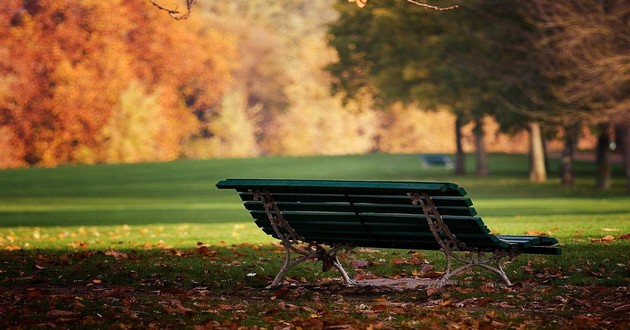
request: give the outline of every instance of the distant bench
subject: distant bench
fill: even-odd
[[[347,284],[355,284],[337,258],[338,252],[358,247],[434,250],[440,250],[445,253],[447,264],[445,272],[435,285],[441,287],[454,275],[474,266],[478,266],[498,274],[506,285],[512,285],[503,268],[505,261],[511,260],[520,254],[538,254],[561,255],[557,239],[543,236],[492,235],[473,207],[463,188],[453,183],[314,180],[229,179],[217,183],[218,189],[235,189],[258,226],[266,233],[281,240],[287,252],[283,264],[270,287],[278,286],[289,269],[306,260],[312,259],[322,261],[325,270],[336,267]],[[464,264],[451,270],[452,259]],[[298,255],[294,258],[290,257],[292,252]]]
[[[449,169],[455,167],[451,159],[448,155],[442,154],[420,154],[420,159],[422,166],[426,168],[431,167],[445,167]]]

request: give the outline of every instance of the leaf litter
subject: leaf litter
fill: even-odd
[[[273,272],[265,271],[259,263],[268,261],[280,248],[247,244],[236,246],[213,246],[199,242],[196,247],[189,249],[176,249],[166,245],[147,251],[93,251],[79,246],[76,251],[58,254],[15,250],[0,253],[0,261],[3,267],[0,273],[0,328],[56,327],[61,328],[154,328],[237,329],[242,328],[323,329],[460,328],[536,328],[542,327],[626,329],[630,327],[630,295],[628,286],[585,285],[567,284],[569,273],[581,272],[597,279],[607,276],[598,269],[585,267],[565,270],[549,265],[539,265],[531,261],[522,266],[522,271],[533,275],[511,287],[473,282],[466,273],[460,281],[439,289],[427,288],[426,283],[439,274],[429,262],[419,254],[385,256],[379,252],[377,261],[352,257],[345,260],[354,268],[355,278],[363,284],[351,287],[344,286],[334,272],[315,280],[296,277],[296,271],[279,288],[268,290],[263,288],[272,280]],[[401,273],[384,276],[373,274],[374,268],[383,264],[390,264]],[[188,264],[202,265],[204,269],[196,275],[190,273]],[[492,275],[480,274],[484,283],[495,283]],[[630,261],[622,266],[628,275]]]

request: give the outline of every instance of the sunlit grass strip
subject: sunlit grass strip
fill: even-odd
[[[19,250],[106,250],[110,249],[123,250],[133,249],[194,248],[200,243],[219,246],[226,246],[244,243],[259,244],[270,244],[275,240],[266,235],[253,224],[238,222],[228,222],[226,223],[200,224],[167,224],[145,225],[42,227],[30,227],[0,228],[0,250],[12,251]]]
[[[68,199],[61,202],[57,200],[43,200],[23,201],[19,204],[4,205],[0,205],[0,212],[15,212],[32,213],[54,211],[64,212],[81,211],[100,211],[141,210],[239,210],[243,207],[239,204],[221,203],[179,203],[168,201],[161,203],[151,200],[132,200],[128,199],[120,200],[105,200],[96,202],[92,200],[87,200],[83,203],[74,199]]]

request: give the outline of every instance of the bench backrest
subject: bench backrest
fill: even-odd
[[[263,202],[254,198],[254,191],[269,192],[284,217],[294,230],[307,241],[335,245],[345,244],[354,246],[413,249],[440,249],[433,235],[421,207],[413,204],[407,193],[416,193],[429,195],[449,229],[465,244],[484,250],[509,249],[511,244],[491,234],[472,205],[472,201],[466,197],[465,189],[453,183],[439,182],[342,181],[332,180],[276,180],[254,179],[229,179],[218,182],[217,187],[221,189],[236,189],[255,222],[267,234],[277,237],[265,209]]]

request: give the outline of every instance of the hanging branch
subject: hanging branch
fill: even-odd
[[[166,7],[156,2],[156,0],[149,0],[151,4],[161,10],[165,11],[172,17],[177,20],[181,20],[186,19],[190,16],[191,12],[192,5],[197,0],[186,0],[186,12],[182,14],[177,8],[174,9]],[[419,2],[414,0],[406,0],[407,2],[423,8],[437,11],[441,11],[452,10],[458,8],[458,5],[449,6],[447,7],[441,7],[424,3]],[[348,2],[355,2],[358,7],[362,8],[366,6],[368,0],[348,0]]]
[[[417,6],[437,11],[441,11],[450,10],[458,8],[458,5],[455,5],[447,7],[441,7],[424,3],[419,2],[414,0],[405,0],[408,2]],[[348,0],[348,2],[355,2],[358,7],[362,8],[366,6],[368,0]]]
[[[452,10],[458,8],[458,5],[455,5],[446,7],[442,7],[431,5],[425,3],[421,3],[413,0],[405,0],[408,2],[418,6],[422,7],[426,9],[429,9],[437,11],[441,11]],[[368,0],[364,0],[366,1]]]
[[[173,18],[177,20],[181,20],[186,19],[190,16],[192,6],[195,1],[196,0],[186,0],[186,12],[182,14],[177,8],[174,9],[163,6],[158,3],[154,0],[149,0],[152,4],[154,6],[161,10],[165,11]]]

